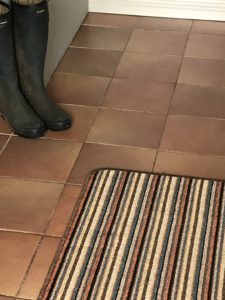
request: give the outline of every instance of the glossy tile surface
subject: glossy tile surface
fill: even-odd
[[[76,48],[72,48],[70,47],[67,51],[63,59],[59,65],[57,69],[59,72],[72,73],[84,74],[88,75],[103,76],[109,77],[113,75],[116,69],[120,59],[122,52],[118,51],[108,51],[92,49]]]
[[[170,109],[170,114],[179,114],[201,116],[217,118],[225,118],[225,88],[210,86],[197,86],[178,84],[176,88],[173,99]]]
[[[225,74],[225,60],[221,60],[201,58],[189,58],[185,57],[183,61],[180,74],[177,82],[189,85],[212,86],[221,87],[225,86],[224,80]]]
[[[34,233],[44,233],[45,229],[58,201],[64,185],[59,184],[34,181],[30,181],[6,178],[0,178],[0,188],[1,192],[0,197],[0,229],[23,231]]]
[[[160,113],[167,113],[170,103],[171,98],[174,90],[174,84],[160,83],[154,83],[148,80],[124,79],[114,78],[112,81],[104,101],[103,100],[102,106],[105,107],[130,110]]]
[[[86,48],[100,49],[109,50],[114,50],[123,51],[125,48],[129,39],[131,34],[131,30],[129,29],[117,28],[111,28],[109,27],[107,28],[95,26],[81,26],[81,27],[75,38],[72,43],[72,46]]]
[[[225,59],[225,55],[224,51],[225,45],[225,34],[224,36],[220,35],[210,35],[206,34],[192,33],[189,38],[186,51],[185,54],[186,57],[203,58],[216,59],[221,59],[221,60]]]
[[[136,112],[113,110],[106,109],[102,109],[98,114],[96,119],[90,132],[87,139],[88,142],[97,143],[120,145],[127,146],[131,146],[143,148],[158,148],[162,132],[165,118],[165,114],[149,114]]]
[[[170,116],[167,121],[165,129],[160,148],[164,150],[169,150],[173,151],[193,153],[213,155],[223,155],[225,150],[225,120],[216,119],[210,118],[204,118],[188,116],[180,116]]]
[[[186,45],[187,39],[188,34],[187,33],[171,31],[161,31],[139,30],[134,30],[130,40],[127,47],[127,51],[132,52],[139,52],[155,54],[173,55],[182,56]]]
[[[139,17],[137,22],[136,25],[137,28],[145,29],[158,30],[163,30],[167,31],[169,30],[183,32],[187,32],[191,29],[192,23],[192,21],[190,20],[186,20],[169,18],[165,18],[147,17]]]
[[[47,275],[53,259],[58,246],[59,246],[60,239],[56,238],[44,237],[34,257],[33,263],[26,276],[18,295],[20,298],[31,299],[37,299],[40,291],[42,287],[44,281]]]
[[[156,150],[152,149],[118,146],[95,144],[85,144],[74,166],[68,181],[72,183],[80,184],[84,183],[87,176],[91,171],[101,168],[117,168],[129,170],[142,170],[151,171],[155,160],[156,154]]]
[[[111,78],[94,76],[82,75],[83,74],[64,73],[56,72],[53,76],[51,80],[48,85],[48,90],[49,94],[56,102],[66,104],[83,105],[92,106],[96,106],[100,105],[103,100],[105,94],[109,85]]]
[[[15,136],[10,142],[0,157],[0,176],[14,177],[41,180],[64,182],[66,181],[68,177],[73,164],[81,148],[81,144],[72,142],[44,140],[45,139],[33,140],[23,139]]]
[[[146,79],[150,80],[154,82],[163,82],[172,83],[176,82],[178,75],[181,63],[181,57],[177,56],[158,55],[154,55],[142,53],[127,53],[129,52],[123,54],[115,76],[121,78],[127,78]]]
[[[225,172],[224,168],[225,162],[225,156],[200,155],[187,153],[173,152],[159,151],[154,168],[154,172],[159,173],[175,175],[184,176],[190,176],[204,178],[213,179],[211,178],[217,179],[221,179],[225,180]]]
[[[38,245],[40,238],[39,236],[17,233],[0,231],[0,262],[1,266],[0,271],[0,294],[8,296],[15,296],[18,290],[28,268],[32,258]]]
[[[224,22],[220,22],[204,21],[194,20],[193,23],[192,31],[195,32],[203,33],[207,34],[224,35],[225,35],[225,26]]]

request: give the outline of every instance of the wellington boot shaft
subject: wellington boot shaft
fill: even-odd
[[[6,13],[0,15],[0,112],[8,121],[12,129],[15,133],[25,137],[31,138],[35,138],[39,137],[43,135],[45,131],[45,125],[41,119],[39,118],[26,101],[20,90],[18,86],[18,75],[14,50],[12,30],[11,14],[10,7],[4,3],[0,1],[1,11],[5,11]]]
[[[67,129],[71,127],[71,118],[66,112],[59,107],[48,97],[44,83],[44,68],[48,37],[48,26],[49,18],[47,1],[45,0],[37,4],[22,5],[12,2],[14,33],[15,45],[18,68],[19,71],[21,88],[25,97],[35,111],[44,121],[49,129],[58,131]]]

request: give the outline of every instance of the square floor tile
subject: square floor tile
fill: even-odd
[[[178,115],[174,116],[170,115],[168,119],[163,136],[160,148],[164,150],[168,150],[182,152],[186,152],[202,154],[218,155],[225,156],[225,120],[205,118],[196,117],[188,116],[180,116]]]
[[[57,71],[62,72],[74,73],[92,75],[111,77],[114,73],[116,69],[120,59],[122,52],[118,51],[98,50],[95,49],[73,48],[70,47],[67,51],[64,57],[58,66]]]
[[[71,216],[78,202],[81,191],[81,187],[79,186],[67,185],[64,189],[56,208],[49,224],[48,228],[46,232],[46,235],[50,235],[62,237],[66,229]]]
[[[53,77],[48,85],[48,90],[49,94],[55,101],[59,103],[70,104],[84,105],[93,106],[99,106],[102,101],[105,94],[111,78],[83,75],[67,73],[54,73]]]
[[[140,111],[152,112],[161,113],[167,113],[174,87],[174,84],[160,83],[154,83],[147,80],[127,79],[122,79],[114,78],[112,81],[102,106],[106,107],[124,109]]]
[[[123,51],[125,48],[128,42],[128,40],[131,34],[131,30],[130,29],[118,28],[102,27],[94,26],[81,26],[72,43],[72,46],[81,47],[101,49],[108,50],[114,50]]]
[[[220,118],[225,118],[225,88],[215,87],[205,87],[186,85],[178,85],[177,84],[170,111],[171,114],[177,114],[192,115],[209,117]]]
[[[7,121],[0,117],[0,133],[7,134],[11,134],[12,130],[11,130]]]
[[[205,178],[214,179],[221,179],[225,180],[225,157],[201,155],[184,153],[174,152],[159,151],[156,161],[154,172],[158,173],[162,173],[174,175],[189,176]]]
[[[1,192],[0,197],[0,229],[23,231],[37,233],[44,233],[50,217],[56,206],[63,188],[63,185],[59,184],[48,183],[32,181],[18,180],[6,178],[0,178],[0,188]]]
[[[148,17],[139,17],[137,23],[135,27],[138,28],[144,29],[161,30],[167,30],[187,32],[190,30],[192,23],[192,21],[190,20],[185,20],[172,18],[168,18]]]
[[[210,35],[204,34],[192,33],[189,38],[189,39],[185,53],[186,58],[187,57],[202,58],[219,59],[225,59],[225,36],[219,35]]]
[[[178,80],[179,83],[208,86],[218,86],[222,87],[225,86],[225,60],[206,59],[192,58],[184,58],[183,64],[182,65],[180,74]]]
[[[71,140],[79,143],[83,143],[85,140],[96,116],[98,111],[98,108],[94,107],[83,106],[67,105],[61,105],[62,108],[70,114],[73,120],[73,124],[71,128],[70,129],[65,131],[59,132],[48,131],[46,138],[52,138],[66,140]]]
[[[203,21],[195,20],[197,21],[193,21],[193,24],[192,31],[195,32],[210,34],[218,34],[225,35],[225,24],[224,22],[208,21]]]
[[[129,16],[112,14],[93,13],[89,13],[83,23],[89,25],[102,26],[111,27],[130,28],[134,27],[134,26],[137,21],[137,17],[133,16]]]
[[[40,246],[35,256],[34,260],[30,269],[26,277],[19,294],[19,297],[27,299],[38,299],[38,296],[43,285],[48,272],[60,241],[60,239],[56,238],[45,237],[42,241]]]
[[[184,54],[184,50],[186,45],[188,34],[183,32],[167,31],[159,31],[141,30],[135,29],[133,32],[130,40],[127,47],[127,51],[132,52],[138,52],[155,54],[176,55],[181,56]]]
[[[40,237],[35,235],[24,234],[0,231],[0,266],[1,264],[0,273],[0,294],[8,296],[15,296],[19,288],[25,274],[33,256],[38,245]]]
[[[130,170],[149,171],[151,173],[154,162],[156,155],[156,150],[127,147],[115,146],[102,145],[94,144],[85,144],[75,164],[70,177],[68,181],[72,183],[83,184],[89,173],[94,170],[101,168],[116,168]]]
[[[3,148],[8,140],[9,138],[9,136],[5,135],[0,135],[0,153],[3,149]]]
[[[89,134],[87,140],[88,142],[97,143],[120,145],[137,147],[148,148],[157,148],[159,144],[162,133],[163,127],[165,120],[165,114],[142,113],[138,112],[125,111],[105,109],[101,109],[99,113]]]
[[[80,150],[81,144],[72,142],[38,139],[40,140],[31,140],[13,137],[0,157],[0,176],[24,178],[42,180],[65,182],[67,179],[74,162]]]
[[[134,78],[147,79],[151,81],[162,82],[167,82],[172,83],[176,82],[181,62],[181,57],[176,56],[156,55],[146,54],[140,53],[124,53],[121,60],[116,73],[116,77],[127,78]]]

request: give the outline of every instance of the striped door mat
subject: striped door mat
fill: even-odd
[[[67,233],[54,262],[45,285],[40,295],[40,299],[157,299],[221,299],[225,299],[225,194],[224,183],[219,181],[199,179],[114,170],[99,170],[91,175],[78,207],[71,220]]]

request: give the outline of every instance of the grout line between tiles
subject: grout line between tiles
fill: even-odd
[[[157,56],[174,57],[178,57],[182,58],[183,57],[182,55],[170,54],[159,54],[148,52],[129,51],[127,51],[127,46],[131,38],[133,32],[132,30],[130,38],[128,39],[128,43],[126,45],[125,49],[123,50],[104,49],[100,48],[90,47],[83,47],[71,45],[68,47],[74,49],[91,50],[101,51],[110,52],[118,52],[124,54],[124,53],[133,54],[142,54],[152,56]]]
[[[96,142],[86,141],[85,144],[92,144],[97,145],[112,146],[116,147],[131,148],[135,149],[150,150],[154,151],[158,150],[156,148],[146,147],[141,147],[129,145],[114,144],[101,142]]]
[[[15,299],[13,300],[17,299],[16,300],[18,299],[14,297],[16,296],[10,296],[2,294],[0,294],[0,297],[4,297],[4,300],[11,299]],[[32,300],[30,299],[24,299],[20,298],[19,300]]]
[[[111,78],[108,85],[103,97],[101,98],[103,98],[101,102],[100,102],[98,107],[95,108],[97,108],[97,112],[95,116],[92,121],[92,123],[84,139],[84,141],[80,149],[79,153],[76,158],[73,164],[69,175],[66,182],[68,183],[70,177],[76,164],[76,162],[77,162],[81,152],[85,144],[89,134],[93,126],[93,125],[97,118],[98,114],[100,111],[100,106],[104,100],[105,97],[108,91],[110,84],[111,86],[112,79],[113,78]]]
[[[81,27],[89,27],[106,28],[111,28],[121,30],[136,30],[140,31],[161,32],[172,32],[188,34],[189,30],[186,31],[184,30],[167,29],[161,29],[145,28],[137,27],[136,28],[137,22],[137,20],[134,26],[136,27],[116,27],[112,26],[97,25],[85,24],[81,24]]]
[[[100,107],[97,107],[97,112],[95,116],[92,121],[92,123],[87,133],[85,139],[84,137],[84,142],[83,142],[78,154],[73,164],[72,163],[72,167],[66,181],[67,184],[69,181],[69,179],[73,171],[74,167],[75,166],[78,159],[83,148],[85,144],[85,142],[90,132],[95,121],[100,110]],[[111,83],[111,79],[110,81],[109,85]]]
[[[118,76],[114,76],[113,78],[117,79],[134,80],[146,81],[146,82],[158,84],[174,84],[177,82],[159,81],[150,80],[147,78],[141,78],[131,77],[133,78]],[[184,82],[178,82],[177,85],[190,86],[194,87],[211,88],[225,89],[225,84],[224,86],[218,85],[208,85],[200,84],[202,85],[196,84],[188,84]],[[57,71],[56,70],[55,74],[61,74],[74,75],[91,77],[95,77],[106,78],[110,79],[111,77],[104,76],[98,75],[94,75],[82,73],[67,72]],[[66,103],[61,103],[64,104]],[[73,105],[72,103],[71,105]]]
[[[111,25],[113,26],[107,25],[97,25],[85,23],[82,23],[81,26],[85,26],[96,27],[108,28],[121,29],[130,29],[133,27],[121,27],[115,26]]]
[[[105,106],[97,106],[91,105],[73,104],[69,104],[59,103],[57,104],[62,104],[66,106],[70,106],[86,108],[98,108],[106,110],[114,110],[119,111],[132,112],[148,114],[156,114],[163,115],[167,113],[166,111],[164,112],[154,111],[142,110],[138,110],[125,108],[121,108]],[[171,116],[177,116],[190,117],[199,118],[216,120],[225,121],[225,116],[223,117],[208,116],[206,115],[195,114],[189,113],[191,114],[179,113],[172,113],[174,112],[168,114]],[[63,141],[67,141],[76,142],[72,139],[70,140],[61,138],[45,137],[41,137],[41,139],[46,139]]]
[[[91,131],[96,120],[101,109],[101,107],[104,102],[106,96],[108,92],[112,82],[113,78],[114,78],[123,55],[125,51],[126,47],[128,44],[130,40],[134,29],[137,23],[138,19],[137,19],[132,28],[131,27],[130,35],[127,41],[126,46],[125,46],[123,51],[118,62],[117,66],[114,71],[106,89],[101,102],[99,102],[98,111],[94,119],[93,120],[92,125],[91,125],[89,130],[84,140],[84,142],[76,159],[71,170],[70,174],[67,179],[67,183],[68,182],[74,168],[81,152],[84,146]]]
[[[117,108],[113,107],[101,106],[101,109],[104,110],[109,110],[120,111],[129,112],[133,113],[132,112],[144,114],[152,114],[165,115],[166,113],[166,111],[164,112],[149,111],[143,110],[125,109],[127,108]]]
[[[183,114],[173,113],[168,114],[171,116],[180,116],[188,118],[193,118],[191,117],[196,118],[207,119],[221,121],[225,121],[225,116],[224,118],[218,117],[203,116],[192,114]]]
[[[42,235],[41,237],[40,235],[40,239],[36,248],[29,264],[23,277],[21,281],[18,289],[16,293],[16,297],[19,297],[19,295],[26,280],[30,270],[31,270],[31,268],[35,259],[37,253],[42,243],[43,239]]]
[[[24,177],[8,176],[0,175],[0,178],[13,179],[17,180],[32,181],[40,182],[45,183],[59,184],[63,185],[67,183],[65,181],[63,182],[59,181],[55,181],[40,179],[28,178]]]
[[[22,280],[21,281],[20,285],[16,294],[16,297],[19,296],[20,293],[26,280],[28,277],[30,271],[33,265],[33,263],[41,246],[43,241],[46,236],[46,233],[48,229],[53,216],[55,212],[57,207],[58,207],[59,202],[64,192],[65,188],[65,184],[64,184],[60,193],[57,200],[55,207],[50,215],[49,214],[48,220],[45,227],[43,231],[43,234],[35,234],[41,237],[35,251],[27,269]],[[62,238],[61,236],[60,240]],[[22,232],[25,233],[27,232]]]
[[[74,49],[89,50],[94,50],[104,52],[112,52],[123,53],[123,50],[116,50],[110,49],[106,49],[91,47],[83,47],[71,45],[68,45],[70,46],[66,49],[72,48],[70,49]],[[105,77],[107,77],[106,75]]]
[[[173,98],[175,94],[176,89],[181,71],[184,59],[184,55],[186,51],[187,46],[189,41],[190,35],[192,31],[193,25],[193,20],[189,31],[187,37],[186,43],[184,48],[183,55],[180,66],[177,76],[177,79],[175,83],[173,92],[171,96],[170,102],[165,120],[164,126],[162,131],[160,140],[158,149],[157,150],[154,163],[153,162],[153,166],[152,170],[156,169],[155,168],[156,163],[158,156],[159,151],[161,147],[162,141],[164,134],[166,126],[170,111],[173,100]]]
[[[41,237],[46,235],[45,234],[36,232],[28,231],[18,230],[14,229],[0,228],[0,232],[7,232],[12,233],[23,234],[28,235],[37,236]]]
[[[101,109],[107,94],[111,86],[111,84],[113,80],[118,69],[118,67],[121,61],[123,55],[125,51],[127,46],[129,43],[132,36],[133,30],[137,23],[137,19],[134,25],[131,29],[131,31],[128,39],[127,40],[126,44],[119,60],[117,66],[114,71],[108,85],[106,90],[105,91],[103,98],[102,96],[102,100],[99,104],[99,109],[97,114],[96,115],[95,119],[93,121],[92,126],[91,126],[89,131],[85,139],[84,143],[86,143],[88,137],[94,124]]]
[[[148,147],[149,148],[144,147],[140,147],[128,145],[112,144],[108,143],[94,142],[87,142],[84,144],[92,144],[96,145],[111,146],[117,147],[130,148],[137,149],[148,150],[160,152],[161,151],[165,152],[169,152],[183,154],[202,156],[212,157],[217,158],[225,158],[225,155],[212,154],[193,152],[188,152],[176,150],[172,150],[156,148],[152,148]]]
[[[78,46],[74,45],[70,45],[69,48],[76,49],[91,50],[96,50],[110,52],[122,52],[125,50],[121,49],[110,49],[102,48],[92,47]]]
[[[26,235],[30,235],[39,237],[43,239],[44,238],[49,238],[62,239],[63,236],[62,235],[52,234],[41,233],[29,231],[16,230],[12,229],[0,228],[0,232],[11,233]]]
[[[215,33],[209,32],[193,31],[191,31],[191,34],[200,35],[209,36],[224,37],[225,37],[225,32],[224,34],[220,33],[216,33],[215,31]],[[219,22],[223,22],[225,21],[221,21]],[[194,23],[194,20],[193,21]]]
[[[187,155],[196,156],[205,157],[220,158],[224,158],[225,160],[225,155],[212,154],[202,153],[197,153],[181,151],[170,150],[164,149],[159,149],[158,152],[164,152],[171,153],[180,154]]]
[[[8,138],[0,152],[0,156],[6,148],[10,141],[13,135],[14,134],[10,134]]]
[[[0,136],[11,136],[12,134],[13,133],[8,133],[0,132]]]
[[[193,59],[204,60],[219,61],[225,62],[225,58],[220,58],[206,57],[192,56],[188,55],[184,55],[185,60],[186,58],[190,59],[188,58]]]
[[[96,77],[110,79],[111,77],[109,76],[97,75],[82,73],[70,72],[66,71],[68,72],[62,71],[57,71],[57,69],[54,73],[54,75],[59,74],[75,75],[90,77]]]

